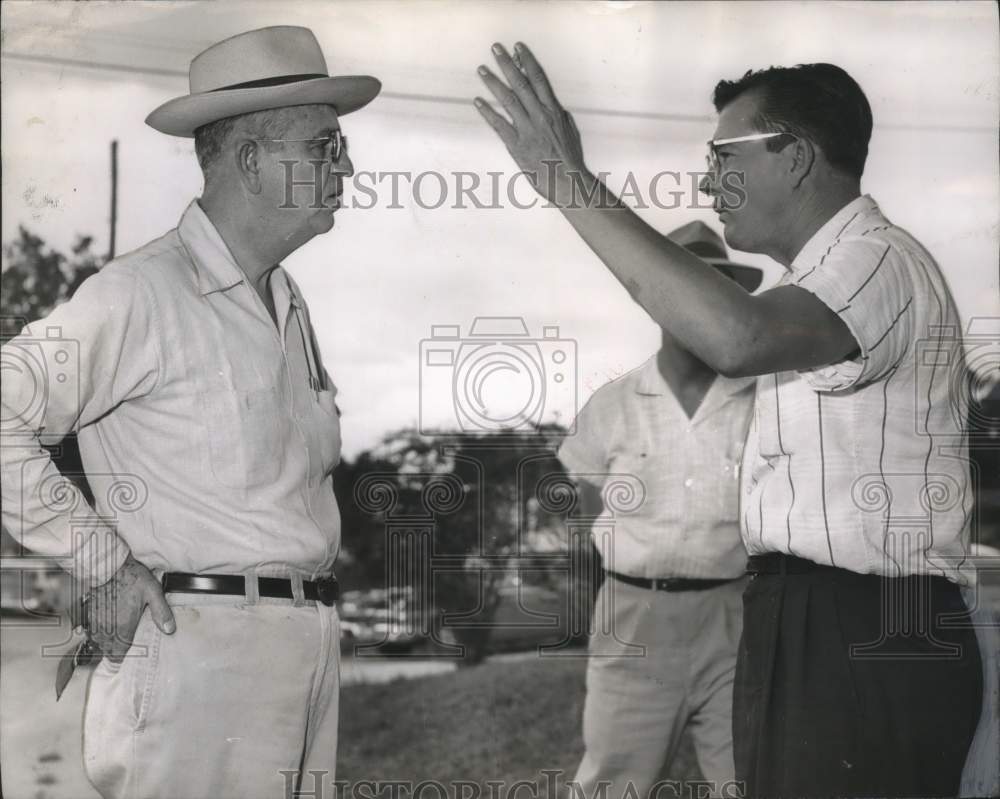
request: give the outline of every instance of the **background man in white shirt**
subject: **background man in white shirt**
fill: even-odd
[[[700,264],[688,252],[658,234],[610,193],[586,167],[578,132],[528,48],[516,44],[514,60],[499,43],[493,51],[507,84],[482,65],[479,74],[511,119],[500,115],[479,97],[475,104],[520,166],[635,298],[678,342],[724,376],[759,375],[755,419],[742,464],[743,534],[751,559],[734,701],[734,740],[737,774],[751,796],[895,796],[956,794],[981,709],[982,677],[979,649],[960,590],[971,497],[963,408],[948,376],[962,373],[963,354],[956,308],[935,261],[910,235],[890,223],[860,188],[872,127],[871,110],[862,90],[845,71],[829,63],[770,69],[718,84],[713,98],[720,117],[709,150],[711,170],[704,182],[733,248],[768,254],[789,271],[778,286],[754,296]],[[724,192],[736,175],[743,192]]]
[[[300,769],[316,769],[333,779],[337,744],[339,629],[333,566],[340,544],[340,522],[331,476],[341,454],[334,386],[323,368],[304,299],[279,261],[333,226],[344,177],[354,174],[339,119],[373,100],[381,85],[371,77],[330,78],[320,46],[309,29],[283,26],[250,31],[214,45],[192,60],[189,95],[172,100],[149,114],[147,124],[169,135],[192,137],[205,178],[204,191],[167,235],[109,263],[36,328],[56,329],[79,348],[77,361],[51,359],[64,379],[51,381],[40,405],[32,396],[45,374],[4,375],[3,522],[29,550],[70,560],[74,576],[88,593],[87,622],[101,661],[92,676],[85,713],[84,754],[87,775],[104,797],[272,797],[284,794]],[[81,457],[95,491],[94,526],[81,532],[70,509],[87,503],[63,480],[57,505],[49,488],[60,476],[39,441],[52,442],[78,428]],[[101,482],[110,476],[143,491],[143,499],[118,525]],[[36,347],[27,330],[8,347]]]
[[[735,795],[732,737],[732,692],[742,615],[746,552],[739,535],[738,471],[753,404],[754,378],[723,378],[663,332],[661,349],[640,367],[597,390],[576,418],[576,432],[563,442],[558,456],[578,482],[587,517],[601,512],[601,488],[634,479],[643,502],[633,511],[616,517],[612,530],[597,524],[593,535],[605,571],[590,644],[583,734],[586,751],[574,782],[587,798],[608,785],[608,797],[646,796],[675,753],[684,729],[691,730],[701,771],[712,786],[712,795]],[[698,221],[671,232],[667,237],[716,265],[749,291],[758,288],[761,270],[729,263],[720,237]]]

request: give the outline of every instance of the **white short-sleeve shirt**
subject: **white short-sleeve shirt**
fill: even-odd
[[[693,417],[688,417],[659,371],[655,354],[644,365],[598,389],[578,415],[575,434],[566,437],[558,456],[572,475],[604,488],[605,521],[594,525],[594,539],[606,569],[636,577],[736,578],[745,572],[747,555],[739,535],[738,478],[740,460],[753,404],[753,378],[716,378]]]
[[[948,288],[934,260],[914,238],[888,221],[871,198],[863,195],[834,215],[806,244],[779,285],[797,285],[815,295],[842,318],[857,340],[860,352],[854,359],[820,368],[758,377],[756,406],[742,469],[742,528],[749,553],[783,552],[858,572],[893,576],[928,572],[959,580],[972,501],[960,380],[965,378],[958,314]]]

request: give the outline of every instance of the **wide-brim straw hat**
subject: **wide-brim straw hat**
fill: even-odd
[[[158,131],[175,136],[192,137],[198,127],[228,117],[270,109],[309,104],[331,105],[339,116],[358,110],[374,99],[381,89],[381,82],[372,76],[330,76],[319,43],[310,29],[296,26],[273,26],[242,33],[211,46],[193,59],[189,71],[189,94],[169,101],[155,109],[146,119],[146,123]]]
[[[727,249],[721,236],[701,221],[694,221],[679,227],[667,234],[667,238],[691,252],[718,269],[739,284],[749,292],[755,291],[761,284],[763,277],[763,271],[755,267],[736,263],[729,259]]]

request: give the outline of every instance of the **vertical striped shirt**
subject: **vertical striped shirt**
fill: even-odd
[[[809,240],[778,285],[797,285],[815,295],[847,324],[861,350],[855,358],[820,368],[758,377],[756,407],[742,467],[741,512],[744,541],[750,554],[783,552],[857,572],[894,576],[928,572],[959,580],[972,501],[962,387],[965,378],[959,319],[952,297],[935,261],[913,237],[887,220],[871,198],[863,195],[843,208]]]

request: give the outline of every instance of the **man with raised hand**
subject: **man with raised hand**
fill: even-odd
[[[104,797],[176,798],[276,797],[297,786],[301,772],[314,770],[333,780],[337,745],[339,629],[333,568],[341,540],[331,474],[340,457],[340,429],[334,387],[322,363],[305,300],[280,261],[333,224],[345,178],[353,174],[341,118],[373,100],[381,86],[373,77],[330,77],[319,43],[307,28],[279,26],[242,33],[204,50],[190,65],[190,93],[152,111],[146,123],[168,135],[193,138],[205,188],[168,234],[107,264],[40,325],[78,343],[79,358],[68,381],[51,381],[40,408],[30,395],[42,375],[4,375],[3,522],[29,550],[70,560],[74,577],[87,592],[88,651],[104,656],[91,677],[85,714],[84,757],[88,777]],[[145,502],[121,524],[75,535],[68,502],[55,507],[43,495],[57,470],[40,446],[76,429],[87,474],[120,475],[143,487]],[[96,491],[96,519],[114,518],[107,497]],[[7,347],[28,347],[27,330]]]
[[[499,43],[493,51],[506,83],[482,65],[480,75],[508,117],[476,97],[476,106],[520,166],[654,320],[702,361],[725,376],[758,375],[755,416],[742,462],[742,533],[751,558],[734,698],[734,742],[737,776],[751,796],[872,796],[955,795],[981,707],[982,680],[979,651],[961,594],[971,498],[963,414],[949,384],[963,361],[957,310],[935,261],[913,237],[890,222],[860,187],[872,126],[871,109],[860,86],[843,70],[828,63],[769,69],[717,84],[713,99],[719,115],[702,189],[712,197],[730,247],[770,255],[787,270],[777,286],[754,297],[646,224],[618,200],[586,167],[579,134],[529,49],[518,43],[513,60]]]

